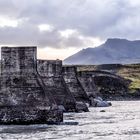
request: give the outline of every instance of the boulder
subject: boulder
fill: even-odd
[[[87,103],[81,102],[76,102],[76,111],[79,112],[89,112],[88,107],[86,104]]]
[[[104,101],[101,97],[97,97],[93,99],[92,97],[91,101],[94,107],[108,107],[112,105],[111,102]]]

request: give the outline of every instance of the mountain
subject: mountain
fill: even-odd
[[[73,55],[67,58],[62,62],[65,64],[102,64],[113,64],[117,63],[124,64],[136,63],[140,63],[140,40],[131,41],[126,39],[122,39],[114,38],[113,39],[109,39],[103,44],[97,47],[93,48],[88,48],[84,49]]]

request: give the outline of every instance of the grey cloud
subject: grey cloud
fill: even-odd
[[[14,45],[37,45],[41,47],[45,47],[49,46],[50,47],[59,48],[68,46],[72,47],[76,46],[77,47],[82,45],[83,44],[82,40],[79,39],[78,36],[74,35],[69,36],[68,38],[61,36],[60,31],[55,29],[51,31],[45,31],[41,32],[37,26],[27,22],[23,24],[20,24],[20,26],[16,27],[8,27],[0,28],[0,44],[5,45],[9,44]]]
[[[85,41],[87,37],[98,37],[104,40],[109,37],[121,37],[131,39],[136,39],[140,38],[139,25],[140,21],[139,14],[140,2],[137,0],[29,0],[25,0],[21,1],[17,0],[0,0],[0,15],[12,17],[16,19],[29,19],[24,21],[24,23],[20,24],[15,28],[10,27],[0,28],[0,43],[7,44],[11,43],[12,44],[35,44],[39,45],[43,47],[47,46],[56,47],[66,47],[73,46],[78,47],[86,45],[82,39],[80,39],[78,35],[72,35],[68,38],[62,37],[59,32],[60,30],[73,29],[77,30],[85,39]],[[36,27],[40,24],[49,24],[54,26],[54,30],[50,32],[42,32],[44,33],[39,32],[38,27]],[[133,5],[131,4],[137,1],[138,4]]]

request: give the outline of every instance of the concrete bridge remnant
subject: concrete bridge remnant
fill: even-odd
[[[85,105],[84,107],[84,104],[88,104],[90,103],[89,98],[81,84],[77,77],[77,73],[76,68],[75,66],[63,66],[62,71],[63,76],[66,84],[70,91],[73,95],[75,98],[77,103],[77,107],[79,108],[83,108],[84,111],[88,111],[88,109]]]
[[[46,86],[48,91],[50,91],[55,100],[56,104],[59,106],[64,106],[65,111],[68,112],[73,112],[77,111],[76,106],[76,101],[74,97],[70,91],[69,90],[63,78],[62,73],[62,61],[60,60],[38,60],[38,61],[37,65],[39,74],[41,77]]]
[[[130,83],[130,81],[123,78],[115,74],[109,72],[103,71],[99,71],[95,70],[97,71],[85,71],[84,73],[88,75],[90,75],[90,78],[91,76],[94,83],[98,89],[99,90],[99,94],[97,95],[100,95],[103,99],[108,100],[112,99],[116,100],[120,98],[121,99],[122,99],[126,96],[127,96],[128,91],[128,87]]]
[[[88,72],[83,71],[79,71],[78,73],[77,71],[77,77],[82,86],[84,90],[88,96],[90,101],[90,106],[95,106],[95,104],[94,99],[101,94],[99,92],[96,85],[95,84],[93,78],[92,80],[92,75],[87,73]]]
[[[0,124],[20,124],[41,123],[58,123],[63,121],[63,112],[58,109],[54,99],[52,95],[47,91],[41,78],[37,71],[37,60],[36,56],[37,52],[37,48],[35,47],[2,47],[1,52],[1,73],[0,106]]]

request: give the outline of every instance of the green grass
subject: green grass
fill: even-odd
[[[129,84],[129,89],[140,89],[140,79],[134,78],[128,78],[132,81],[130,85]]]
[[[132,81],[129,86],[128,88],[130,91],[130,93],[134,93],[137,89],[140,89],[140,64],[134,64],[130,65],[126,65],[118,70],[117,74],[121,76],[126,79],[128,79]]]
[[[113,66],[114,67],[112,67],[116,74],[126,79],[128,79],[132,81],[130,84],[128,88],[130,91],[130,93],[136,93],[134,92],[138,89],[140,89],[140,64],[130,64],[128,65],[123,65],[117,68]],[[98,66],[94,65],[81,65],[77,66],[78,69],[76,70],[81,71],[85,71],[85,70],[87,71],[98,70]]]

